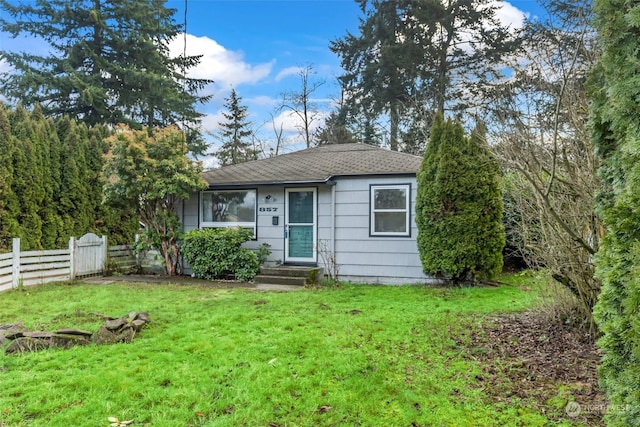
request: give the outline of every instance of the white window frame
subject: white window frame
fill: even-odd
[[[411,213],[410,209],[411,205],[411,184],[407,183],[408,184],[370,184],[370,236],[375,237],[411,237]],[[376,190],[387,190],[385,189],[404,190],[406,195],[405,200],[405,209],[375,209],[375,194]],[[384,232],[375,230],[375,225],[376,213],[391,213],[393,212],[400,213],[405,213],[405,232]]]
[[[258,210],[257,189],[226,189],[224,190],[207,190],[200,193],[199,207],[200,211],[200,228],[250,228],[254,230],[254,240],[257,235],[257,212]],[[238,222],[216,221],[204,221],[204,195],[210,193],[225,193],[225,192],[229,193],[246,192],[253,192],[255,201],[254,210],[254,222]]]

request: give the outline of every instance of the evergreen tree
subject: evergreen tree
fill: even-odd
[[[331,42],[330,49],[340,57],[344,74],[340,77],[351,118],[364,111],[370,116],[381,117],[389,123],[389,145],[394,151],[401,148],[401,123],[415,113],[424,110],[432,117],[435,112],[453,111],[458,112],[471,108],[478,108],[492,80],[501,75],[504,57],[513,52],[517,45],[511,31],[500,24],[497,18],[498,7],[490,0],[399,0],[393,1],[371,0],[357,0],[365,17],[360,20],[359,35],[348,33],[344,37]],[[413,146],[412,151],[421,151]]]
[[[35,250],[42,249],[41,242],[43,221],[40,216],[40,208],[44,200],[43,177],[43,169],[42,160],[39,154],[39,148],[34,141],[33,124],[30,115],[21,105],[9,116],[10,124],[16,143],[16,149],[13,154],[12,162],[13,172],[12,192],[16,195],[18,203],[18,210],[16,218],[20,226],[18,235],[21,239],[21,248],[29,250]]]
[[[204,149],[202,138],[197,137],[201,114],[195,110],[194,105],[209,98],[197,96],[197,92],[207,84],[207,80],[187,78],[185,72],[199,63],[200,57],[170,58],[168,44],[182,29],[173,20],[175,10],[164,7],[165,0],[114,1],[98,0],[37,0],[33,3],[16,5],[6,0],[0,0],[0,9],[13,19],[0,18],[0,29],[14,36],[24,34],[43,39],[51,48],[50,53],[44,56],[31,53],[0,51],[0,55],[15,71],[4,72],[0,81],[0,92],[11,100],[18,100],[28,107],[41,102],[45,115],[61,116],[66,114],[89,125],[126,123],[134,127],[176,124],[185,126],[187,134],[192,135],[192,151],[202,153]]]
[[[254,134],[250,128],[251,124],[248,119],[247,107],[241,104],[242,98],[237,95],[235,89],[232,89],[229,97],[225,98],[225,102],[224,106],[227,110],[222,112],[222,114],[226,121],[218,123],[220,127],[219,135],[222,145],[217,154],[221,166],[231,165],[257,159],[257,151],[253,148],[252,143],[248,139]]]
[[[0,197],[0,251],[7,250],[11,248],[13,237],[17,237],[19,232],[19,224],[17,220],[17,216],[19,212],[19,203],[16,195],[13,191],[13,159],[15,155],[16,145],[15,139],[11,132],[10,124],[5,109],[4,105],[0,102],[0,160]]]
[[[636,59],[640,43],[637,35],[640,4],[615,0],[595,0],[596,23],[603,51],[600,62],[594,69],[591,77],[593,86],[591,121],[595,145],[601,160],[600,175],[602,182],[598,200],[598,213],[605,226],[605,234],[596,258],[596,274],[602,281],[601,294],[594,310],[594,317],[603,335],[599,342],[603,355],[599,369],[600,382],[611,404],[606,419],[608,426],[640,426],[640,325],[638,321],[640,310],[640,181],[640,116],[636,113],[640,91],[638,83],[640,64]]]
[[[54,196],[59,189],[59,157],[57,151],[60,147],[52,120],[45,118],[38,104],[31,113],[31,119],[33,131],[33,141],[39,161],[41,171],[42,201],[39,208],[39,215],[42,221],[42,229],[41,244],[42,248],[55,248],[61,226],[61,220],[58,214],[54,201]]]
[[[358,142],[355,136],[346,124],[343,115],[339,112],[333,111],[325,121],[324,125],[317,129],[314,135],[314,140],[317,145],[335,144],[354,143]]]
[[[58,133],[61,143],[61,161],[60,192],[58,196],[58,204],[59,214],[63,222],[63,229],[60,236],[63,241],[72,236],[81,236],[90,231],[93,222],[94,208],[91,204],[89,199],[88,176],[89,172],[86,163],[85,155],[87,150],[86,143],[86,128],[83,124],[79,125],[73,120],[66,116],[58,122]]]
[[[399,36],[403,31],[406,1],[357,0],[366,18],[360,19],[359,36],[348,33],[342,38],[331,42],[330,49],[340,57],[345,74],[339,78],[343,87],[348,94],[346,105],[352,118],[363,112],[368,116],[377,116],[388,113],[390,125],[390,146],[392,150],[398,150],[398,125],[406,103],[410,98],[410,92],[415,83],[418,59],[416,50],[406,47]]]
[[[439,114],[435,119],[430,138],[418,176],[418,186],[416,202],[416,221],[418,228],[418,247],[425,274],[446,278],[458,282],[474,278],[490,278],[502,270],[502,251],[505,239],[502,223],[502,204],[498,165],[488,149],[482,128],[478,128],[470,138],[466,138],[461,123],[449,120],[445,121]]]
[[[137,217],[130,207],[114,208],[102,204],[103,193],[101,172],[104,162],[103,155],[110,149],[105,139],[111,134],[105,126],[96,126],[90,129],[83,124],[79,125],[66,116],[58,120],[46,119],[37,105],[31,113],[20,107],[10,111],[0,104],[0,170],[0,250],[10,249],[12,237],[21,238],[21,248],[26,249],[57,249],[66,247],[71,236],[79,237],[88,232],[109,235],[110,241],[116,244],[129,244],[139,227]]]

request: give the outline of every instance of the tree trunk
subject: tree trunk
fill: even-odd
[[[391,105],[390,112],[390,136],[389,143],[391,151],[398,151],[398,125],[399,119],[398,106],[398,102],[394,101]]]
[[[176,272],[175,265],[172,259],[170,251],[170,244],[167,239],[161,239],[161,249],[162,255],[165,261],[165,271],[168,276],[175,276]]]

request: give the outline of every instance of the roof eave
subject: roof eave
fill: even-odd
[[[265,186],[298,186],[307,185],[332,184],[332,181],[336,178],[349,178],[372,177],[405,176],[415,177],[418,172],[405,171],[400,172],[387,172],[367,173],[339,174],[331,175],[325,178],[321,178],[305,180],[289,180],[267,181],[251,181],[228,183],[209,183],[208,189],[246,188],[248,187]]]
[[[208,189],[243,188],[261,186],[282,186],[286,185],[293,186],[310,185],[327,184],[331,177],[326,178],[328,179],[318,179],[298,181],[252,181],[248,182],[226,183],[209,183]]]

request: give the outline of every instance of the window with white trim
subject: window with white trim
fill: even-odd
[[[203,191],[200,198],[201,216],[201,226],[208,228],[235,227],[239,227],[252,229],[255,237],[256,233],[256,219],[257,217],[256,190],[217,190],[213,191]]]
[[[370,190],[370,236],[397,236],[406,237],[410,236],[410,197],[411,189],[410,184],[400,184],[396,185],[371,185]]]

